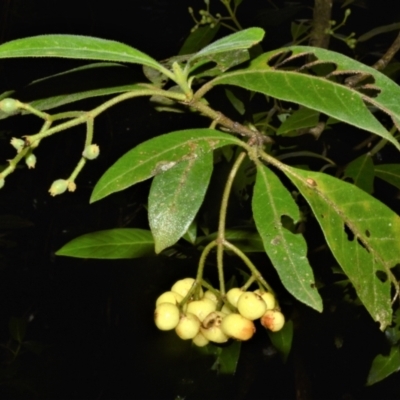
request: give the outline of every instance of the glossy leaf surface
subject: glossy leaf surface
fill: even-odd
[[[400,126],[400,103],[394,99],[400,98],[400,87],[386,76],[377,71],[343,55],[327,50],[302,46],[294,46],[264,54],[252,61],[248,68],[225,74],[216,78],[210,83],[211,85],[226,84],[238,86],[283,100],[293,102],[323,113],[336,119],[378,135],[386,139],[393,144],[400,150],[400,145],[368,109],[365,103],[370,104],[390,115],[395,125]],[[314,55],[320,62],[334,65],[338,74],[357,71],[360,75],[371,77],[375,82],[373,86],[378,93],[376,97],[368,96],[355,88],[341,84],[323,77],[305,74],[302,69],[294,70],[286,70],[271,66],[268,63],[271,59],[286,52],[290,52],[293,56],[301,54],[304,58],[308,55]]]
[[[295,225],[300,219],[300,213],[297,205],[289,192],[275,174],[268,168],[261,164],[257,168],[257,175],[252,202],[254,220],[258,231],[263,241],[265,250],[278,273],[281,280],[286,289],[298,300],[318,311],[322,311],[322,300],[316,288],[314,275],[307,258],[307,244],[302,234],[296,234],[285,228],[282,223],[282,217],[289,217]]]
[[[154,241],[151,232],[147,230],[124,228],[93,232],[86,234],[72,240],[56,252],[56,255],[84,258],[103,259],[119,259],[136,258],[154,255]]]
[[[137,183],[150,178],[171,168],[180,162],[198,157],[217,148],[228,145],[244,145],[240,140],[230,135],[211,129],[193,129],[173,132],[168,134],[162,135],[142,143],[128,152],[119,159],[115,164],[110,167],[97,183],[91,197],[91,202],[97,201],[115,192],[123,190]]]
[[[392,311],[391,307],[390,280],[388,275],[389,269],[400,263],[400,254],[398,250],[398,244],[400,240],[400,217],[385,205],[355,186],[325,174],[321,173],[302,170],[285,166],[281,169],[294,183],[311,207],[323,231],[326,240],[333,254],[345,273],[353,284],[360,299],[371,315],[374,320],[379,322],[382,331],[391,323]]]
[[[158,254],[164,249],[176,243],[185,233],[194,219],[204,199],[211,175],[213,167],[213,154],[210,152],[199,157],[184,161],[165,172],[156,176],[152,183],[149,196],[148,211],[150,227],[155,241],[155,250]]]
[[[85,59],[111,61],[133,63],[145,65],[158,69],[160,65],[157,61],[142,52],[122,43],[110,40],[86,36],[70,35],[50,34],[14,40],[0,45],[0,58],[35,57],[56,57],[78,59]]]

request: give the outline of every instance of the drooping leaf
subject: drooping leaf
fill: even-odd
[[[0,59],[8,58],[27,57],[56,57],[78,59],[85,59],[111,61],[132,63],[146,65],[156,69],[160,69],[160,64],[155,60],[141,51],[127,45],[115,41],[92,37],[84,36],[72,35],[50,34],[18,39],[0,45]]]
[[[304,107],[296,111],[283,122],[277,130],[277,134],[283,134],[300,129],[315,127],[318,122],[319,112],[314,110]]]
[[[244,145],[240,140],[228,134],[211,129],[192,129],[188,130],[177,131],[162,135],[142,143],[125,154],[113,165],[109,168],[96,184],[91,197],[91,202],[99,200],[115,192],[123,190],[137,183],[150,178],[158,174],[166,171],[182,161],[195,158],[205,153],[226,145]]]
[[[371,158],[368,154],[364,154],[351,162],[347,166],[344,172],[344,178],[351,178],[352,182],[357,186],[362,189],[366,192],[370,194],[373,192],[374,168],[373,162]]]
[[[239,359],[241,348],[241,341],[233,341],[226,347],[220,347],[221,350],[217,361],[219,366],[218,371],[219,373],[224,374],[231,375],[235,374],[237,367]]]
[[[124,228],[114,229],[94,232],[86,234],[72,240],[56,252],[56,255],[82,258],[105,259],[113,259],[136,258],[154,255],[154,240],[150,231],[141,229]]]
[[[399,31],[400,27],[400,23],[398,22],[394,23],[377,27],[363,34],[357,38],[358,43],[359,42],[363,42],[368,40],[377,35],[389,32],[395,30]]]
[[[249,28],[244,30],[243,30],[224,37],[212,43],[204,48],[194,55],[189,59],[189,63],[193,64],[194,61],[201,58],[210,56],[215,54],[244,49],[247,49],[258,43],[263,39],[265,32],[260,28]]]
[[[285,363],[290,353],[293,337],[293,322],[290,320],[286,321],[283,327],[280,331],[274,332],[268,331],[268,335],[272,343],[282,356]]]
[[[156,253],[159,253],[164,249],[176,243],[185,233],[194,219],[204,199],[211,175],[213,167],[213,157],[211,151],[197,158],[193,158],[182,162],[165,172],[156,176],[152,183],[149,196],[148,213],[150,226],[154,239]]]
[[[294,102],[332,117],[338,120],[368,131],[386,139],[400,150],[400,144],[384,127],[367,108],[366,103],[375,107],[389,115],[395,124],[400,128],[400,103],[394,100],[400,97],[400,87],[386,76],[376,70],[338,53],[323,49],[301,46],[295,46],[266,53],[252,61],[248,68],[224,74],[211,81],[210,85],[228,84],[238,86],[286,101]],[[369,84],[364,87],[353,87],[339,83],[325,77],[310,75],[303,72],[308,68],[291,70],[282,69],[285,65],[284,61],[276,66],[270,66],[269,62],[279,56],[288,53],[293,55],[286,60],[294,60],[311,55],[315,56],[319,62],[332,65],[336,69],[329,78],[334,78],[343,74],[358,75],[373,80],[375,84]],[[364,94],[363,90],[372,90],[377,96]],[[311,69],[313,64],[309,64]]]
[[[186,39],[179,52],[179,55],[183,55],[195,53],[199,51],[209,44],[212,41],[219,30],[220,24],[216,24],[213,28],[209,25],[204,26],[200,26],[189,35]]]
[[[400,164],[383,164],[375,166],[375,175],[379,178],[400,189]]]
[[[339,264],[352,283],[360,299],[375,321],[379,322],[382,331],[391,323],[392,312],[390,288],[391,284],[389,274],[391,268],[400,263],[400,254],[398,250],[398,244],[400,240],[400,217],[385,205],[355,186],[341,180],[322,173],[307,171],[281,165],[282,170],[296,186],[309,204],[321,227],[328,245]]]
[[[258,231],[263,241],[264,247],[284,286],[295,298],[316,310],[321,312],[323,307],[321,298],[315,286],[314,274],[307,258],[307,244],[302,234],[296,234],[285,228],[281,221],[285,217],[290,218],[294,224],[300,221],[300,214],[299,209],[291,195],[276,175],[268,168],[260,163],[257,167],[257,173],[252,202],[254,220]]]
[[[391,347],[390,354],[386,356],[379,354],[373,361],[367,380],[367,386],[370,386],[386,378],[390,375],[400,370],[400,348],[397,344],[396,346]]]

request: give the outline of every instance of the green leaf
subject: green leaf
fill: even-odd
[[[115,192],[123,190],[137,183],[150,178],[171,168],[180,162],[198,157],[206,152],[210,152],[215,149],[228,145],[238,145],[243,146],[243,143],[238,139],[228,134],[211,129],[200,129],[187,130],[177,131],[154,138],[142,143],[125,154],[113,165],[109,168],[96,184],[91,197],[91,202],[99,200]]]
[[[187,241],[192,244],[194,244],[196,243],[197,235],[197,223],[196,218],[195,221],[194,219],[185,233],[182,237]]]
[[[35,57],[56,57],[78,59],[86,59],[110,61],[133,63],[146,65],[156,69],[160,69],[160,65],[156,60],[136,49],[124,44],[115,41],[92,37],[84,36],[70,35],[50,34],[14,40],[0,45],[0,58]]]
[[[165,172],[156,176],[152,183],[149,196],[148,213],[150,226],[154,239],[156,253],[159,253],[166,248],[176,243],[185,233],[194,219],[204,199],[211,175],[213,167],[213,154],[210,152],[199,157],[184,161]]]
[[[400,23],[398,22],[399,23],[394,23],[377,27],[369,31],[357,38],[357,42],[361,42],[366,41],[377,35],[393,31],[394,30],[398,31],[400,28]]]
[[[283,134],[300,129],[315,127],[317,125],[320,113],[314,110],[310,109],[306,107],[303,107],[297,110],[283,122],[277,130],[277,134]]]
[[[219,356],[217,361],[219,365],[218,371],[222,374],[226,374],[233,375],[236,371],[240,354],[241,348],[241,341],[232,341],[229,346],[225,347],[219,347],[220,351]]]
[[[135,79],[135,73],[129,68],[119,64],[103,62],[87,65],[32,82],[27,86],[13,95],[21,101],[30,103],[30,105],[39,110],[47,110],[84,99],[93,97],[110,95],[144,88],[142,86],[133,83]],[[0,119],[8,116],[4,113],[0,112]]]
[[[273,345],[279,352],[283,357],[284,362],[286,362],[290,352],[292,344],[293,336],[293,322],[290,320],[286,321],[283,327],[280,331],[276,332],[267,331],[270,339]]]
[[[296,234],[285,228],[282,223],[282,218],[289,217],[295,224],[300,221],[300,213],[298,207],[289,192],[275,174],[262,164],[257,164],[257,174],[252,203],[253,215],[257,229],[263,241],[265,250],[278,273],[284,286],[295,298],[316,310],[321,312],[323,308],[322,300],[316,288],[314,275],[307,258],[307,245],[304,238],[301,234]]]
[[[393,99],[400,98],[400,88],[397,84],[381,73],[354,60],[338,53],[329,50],[300,46],[294,46],[264,54],[252,61],[248,68],[224,74],[211,81],[210,85],[228,84],[238,86],[286,101],[294,102],[332,117],[338,120],[368,131],[384,138],[393,144],[400,150],[400,144],[381,124],[368,109],[366,104],[371,105],[391,116],[396,126],[400,127],[400,103]],[[339,75],[344,73],[353,74],[359,73],[368,77],[375,81],[375,85],[369,85],[376,88],[379,93],[376,97],[370,97],[354,88],[338,83],[323,77],[305,74],[301,68],[294,70],[288,70],[278,69],[286,65],[282,63],[275,67],[268,65],[269,60],[289,51],[293,55],[286,60],[313,55],[319,62],[334,65],[336,69],[335,73]]]
[[[400,189],[400,164],[383,164],[375,166],[375,175],[379,178]]]
[[[201,50],[190,58],[188,62],[192,64],[194,60],[201,58],[210,56],[215,54],[222,53],[243,49],[247,49],[258,43],[263,39],[265,32],[260,28],[249,28],[244,30],[243,30],[224,37],[212,43]]]
[[[210,25],[202,26],[199,27],[195,30],[189,34],[181,48],[178,55],[183,55],[195,53],[199,51],[206,46],[212,41],[219,30],[220,24],[218,24],[214,27],[212,29]]]
[[[390,375],[400,370],[400,346],[392,346],[389,356],[380,355],[376,356],[372,364],[367,380],[367,386],[370,386],[386,378]]]
[[[93,232],[86,234],[72,240],[56,252],[56,255],[81,258],[108,259],[136,258],[154,255],[154,241],[151,232],[147,230],[124,228]]]
[[[9,333],[12,339],[13,339],[19,343],[22,343],[26,335],[27,323],[26,319],[23,318],[11,317],[9,323]]]
[[[344,172],[344,178],[351,178],[352,182],[361,189],[370,194],[373,192],[374,169],[374,165],[370,155],[364,154],[351,162],[347,166]]]
[[[310,206],[323,231],[327,243],[336,259],[352,283],[361,301],[369,312],[374,320],[379,322],[382,331],[391,323],[392,310],[391,305],[390,282],[392,278],[388,276],[391,268],[400,263],[400,254],[398,250],[398,244],[400,240],[400,217],[385,205],[355,186],[343,181],[322,173],[301,170],[282,165],[282,170],[291,180],[295,184]]]

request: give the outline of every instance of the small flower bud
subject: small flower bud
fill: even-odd
[[[35,168],[36,162],[36,156],[32,153],[25,158],[26,165],[27,165],[29,169],[31,169]]]
[[[11,115],[19,109],[19,101],[11,98],[6,98],[0,101],[0,110],[7,114]]]
[[[99,146],[95,144],[91,144],[85,148],[82,154],[82,156],[89,160],[92,160],[98,157],[99,153]]]
[[[18,153],[23,149],[25,145],[25,141],[21,139],[13,137],[10,142],[13,147],[17,150],[17,154]]]
[[[61,179],[54,181],[49,190],[51,196],[55,196],[64,193],[67,189],[68,185],[68,181],[66,180]]]

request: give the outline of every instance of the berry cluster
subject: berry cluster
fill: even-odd
[[[176,282],[169,291],[164,293],[157,298],[154,316],[156,326],[161,330],[170,330],[175,329],[176,334],[183,340],[192,339],[194,344],[198,346],[206,346],[209,342],[220,343],[226,342],[231,338],[244,341],[250,339],[256,330],[253,320],[259,319],[264,327],[274,332],[279,331],[283,327],[285,320],[284,316],[279,310],[274,295],[269,292],[253,291],[246,291],[236,288],[229,290],[224,298],[220,298],[212,291],[204,291],[199,287],[197,293],[199,300],[195,300],[188,296],[192,291],[195,282],[194,278],[186,278]]]

